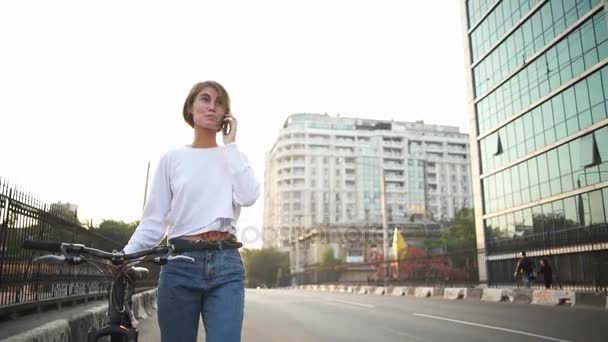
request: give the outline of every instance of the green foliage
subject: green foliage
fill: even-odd
[[[454,218],[440,239],[428,240],[424,240],[423,247],[426,249],[433,249],[442,247],[446,248],[448,253],[451,252],[463,250],[470,250],[476,248],[476,237],[475,226],[474,209],[464,208],[457,212]]]
[[[447,248],[448,252],[459,250],[468,250],[476,248],[475,218],[473,209],[465,208],[457,212],[453,221],[449,226],[448,230],[444,234],[442,238],[444,241]]]
[[[327,247],[322,256],[321,265],[325,266],[330,265],[334,265],[338,264],[342,262],[339,258],[335,258],[334,253],[334,251],[332,247]]]
[[[108,220],[104,220],[95,231],[100,234],[106,237],[121,243],[126,244],[135,230],[139,224],[139,221],[127,223],[123,221]]]
[[[289,269],[289,257],[287,253],[283,253],[274,248],[265,248],[263,249],[243,249],[241,253],[245,268],[248,287],[255,287],[259,286],[264,287],[273,287],[276,283],[278,274],[287,274]]]

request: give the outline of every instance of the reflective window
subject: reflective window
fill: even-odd
[[[582,194],[502,215],[485,220],[485,229],[487,234],[488,250],[490,254],[520,250],[525,249],[557,247],[574,243],[594,243],[608,241],[608,221],[606,203],[608,203],[608,187],[600,190]]]
[[[575,189],[602,182],[608,180],[608,126],[580,138],[571,141],[495,174],[484,178],[484,196],[488,196],[487,205],[484,209],[486,214],[494,212],[571,191]]]
[[[602,195],[602,191],[598,190],[592,192],[588,194],[591,216],[591,225],[601,225],[603,226],[606,222],[606,213],[603,201]]]
[[[511,78],[486,96],[477,92],[477,96],[485,96],[485,98],[477,103],[477,117],[480,134],[482,134],[515,115],[562,84],[569,81],[608,56],[608,51],[604,46],[608,43],[606,15],[603,11],[595,15],[540,57],[528,64]],[[493,67],[488,69],[488,75],[476,75],[473,79],[484,80],[496,72]],[[581,97],[580,110],[589,109],[588,103],[589,99],[587,94],[587,98]],[[577,111],[576,106],[566,109],[566,114],[576,115]],[[526,31],[530,25],[523,24],[522,29]],[[587,87],[586,82],[581,82],[579,87]],[[518,67],[522,65],[520,60]],[[559,82],[556,81],[559,74]],[[594,33],[599,31],[600,35]],[[574,127],[574,123],[569,126]],[[528,35],[525,31],[524,36]],[[566,105],[575,103],[571,102]]]
[[[482,172],[486,173],[502,166],[566,137],[607,118],[608,97],[603,96],[608,95],[608,91],[604,92],[603,85],[608,83],[608,66],[599,71],[594,73],[574,86],[567,89],[528,113],[500,129],[497,133],[492,134],[480,141]],[[497,140],[500,135],[500,146],[502,153],[496,154],[498,147]]]

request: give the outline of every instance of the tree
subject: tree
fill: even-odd
[[[443,234],[442,238],[448,251],[449,252],[461,250],[470,250],[476,248],[476,240],[475,221],[474,210],[469,208],[464,208],[457,212],[452,222],[449,226],[447,231]]]
[[[125,223],[124,221],[108,220],[104,220],[99,226],[96,231],[98,233],[106,237],[121,243],[126,244],[135,230],[139,224],[139,221],[129,222],[131,223]]]
[[[423,243],[423,247],[427,249],[432,249],[444,247],[448,253],[456,251],[476,249],[476,237],[474,213],[474,209],[464,208],[456,212],[454,219],[449,223],[448,228],[442,235],[440,239],[430,240],[425,240]]]
[[[247,283],[247,287],[255,287],[260,286],[267,287],[271,287],[275,285],[277,279],[277,275],[280,268],[282,274],[287,274],[289,267],[289,258],[287,254],[279,251],[275,248],[265,248],[263,249],[243,249],[242,256],[246,273]]]
[[[331,247],[327,247],[322,256],[321,265],[325,266],[334,265],[341,263],[341,261],[339,258],[335,258],[334,251],[335,250]]]

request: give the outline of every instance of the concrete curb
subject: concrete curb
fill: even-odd
[[[2,340],[2,342],[30,342],[51,341],[55,342],[66,341],[70,341],[70,329],[68,320],[62,319],[47,323],[39,327],[23,333]]]
[[[533,291],[532,289],[524,288],[517,288],[519,289],[515,289],[507,290],[507,296],[509,297],[509,301],[513,303],[530,304],[532,301]]]
[[[492,302],[502,302],[507,301],[513,303],[543,305],[567,305],[572,306],[601,308],[608,311],[608,297],[602,293],[579,292],[564,290],[554,290],[519,288],[512,289],[471,287],[455,288],[437,286],[433,287],[394,286],[359,286],[353,285],[347,286],[326,284],[328,285],[307,285],[301,289],[316,291],[327,291],[332,288],[336,292],[364,295],[372,294],[377,295],[404,296],[413,296],[421,298],[434,297],[440,297],[447,300],[478,300]]]
[[[483,289],[481,288],[467,288],[465,289],[464,298],[462,299],[473,300],[481,300],[483,292]]]
[[[608,298],[605,294],[601,293],[594,293],[576,292],[574,295],[574,300],[573,304],[577,307],[586,307],[603,308],[608,311]]]
[[[43,341],[62,342],[86,341],[89,330],[94,327],[98,328],[102,326],[106,323],[106,316],[108,308],[108,304],[103,304],[74,315],[68,319],[62,319],[50,322],[32,330],[5,339],[0,342],[39,342]],[[134,295],[132,311],[137,319],[146,319],[156,308],[157,289],[153,289],[148,291]]]
[[[382,286],[379,286],[375,288],[374,293],[376,295],[384,295],[390,291],[388,287],[386,288]]]
[[[505,300],[509,298],[508,297],[507,290],[503,289],[485,288],[484,288],[482,292],[481,300],[483,301],[496,302],[500,302]]]
[[[451,300],[456,300],[463,299],[465,296],[466,289],[464,288],[445,288],[443,297],[446,299]]]
[[[434,288],[430,287],[416,287],[415,290],[415,294],[414,292],[415,297],[432,297],[434,292]]]
[[[391,295],[396,296],[404,296],[408,294],[408,288],[406,287],[394,287],[391,293]]]
[[[574,306],[576,301],[575,292],[571,291],[557,290],[534,290],[532,298],[532,304],[545,305],[550,305],[554,306],[559,305],[567,305]]]

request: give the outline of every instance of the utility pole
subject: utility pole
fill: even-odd
[[[386,180],[382,166],[381,167],[380,183],[381,191],[381,205],[382,215],[383,237],[383,242],[384,264],[385,269],[384,280],[384,286],[386,287],[388,284],[389,273],[388,256],[388,227],[386,211]]]
[[[147,200],[148,185],[150,166],[150,162],[148,162],[146,176],[145,185],[143,202],[142,209],[142,211],[145,207]]]

